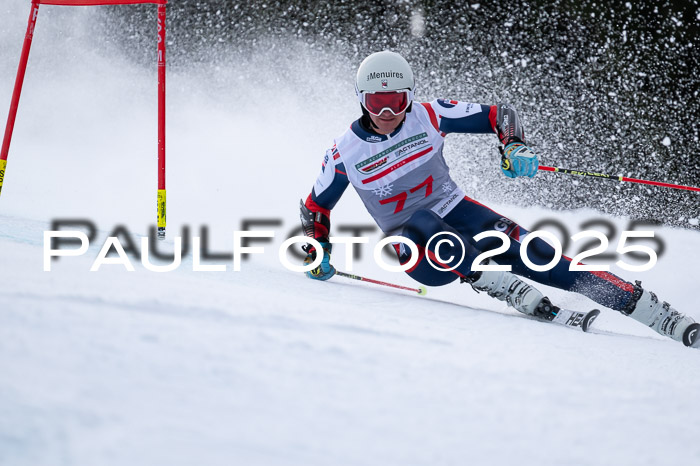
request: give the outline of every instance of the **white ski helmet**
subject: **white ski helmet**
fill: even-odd
[[[402,56],[397,53],[389,51],[381,51],[370,55],[362,61],[358,69],[356,79],[356,90],[358,94],[365,91],[376,92],[389,91],[405,89],[414,90],[415,83],[413,73],[409,64]]]
[[[358,69],[356,77],[356,93],[362,107],[363,113],[369,111],[375,115],[380,114],[384,104],[380,103],[374,107],[370,105],[369,97],[381,97],[381,95],[373,96],[369,94],[381,93],[400,92],[405,95],[402,105],[395,110],[390,110],[395,114],[399,111],[409,111],[413,100],[415,83],[412,69],[406,60],[397,53],[389,51],[382,51],[370,55],[362,61]]]

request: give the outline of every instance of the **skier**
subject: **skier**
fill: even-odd
[[[540,283],[582,294],[603,305],[616,310],[687,346],[691,346],[700,334],[700,325],[659,300],[655,294],[641,287],[641,282],[631,283],[607,272],[569,271],[570,259],[564,256],[549,271],[539,272],[526,266],[520,256],[520,242],[528,232],[525,228],[468,197],[452,179],[442,153],[445,136],[450,133],[496,133],[500,141],[502,173],[509,178],[534,177],[538,169],[538,157],[527,145],[518,114],[511,105],[499,104],[493,106],[439,99],[426,103],[414,102],[415,81],[411,67],[401,55],[387,50],[369,55],[361,64],[356,75],[356,92],[363,113],[325,154],[321,171],[306,201],[301,203],[301,219],[305,234],[319,241],[323,250],[318,252],[310,243],[303,248],[307,255],[304,264],[311,264],[320,252],[324,255],[321,264],[306,274],[312,279],[327,280],[336,273],[330,262],[331,246],[329,242],[330,213],[348,185],[352,184],[369,212],[385,234],[402,236],[411,240],[418,246],[418,262],[407,271],[408,275],[424,285],[439,286],[459,280],[508,304],[523,313],[551,321],[560,309],[539,291],[517,277],[523,276]],[[502,231],[511,238],[509,250],[497,256],[497,264],[510,265],[513,272],[492,270],[474,271],[469,268],[477,255],[500,245],[500,240],[493,237],[476,242],[472,238],[479,233],[490,230]],[[553,247],[536,237],[528,248],[529,259],[538,266],[550,263],[556,254]],[[401,265],[411,260],[411,250],[402,243],[395,243],[395,248]],[[441,243],[439,255],[436,250],[442,236],[457,234],[464,246],[455,241],[450,248]],[[465,260],[451,271],[438,270],[430,262],[446,269],[456,264],[464,253]],[[486,265],[497,265],[491,259]]]

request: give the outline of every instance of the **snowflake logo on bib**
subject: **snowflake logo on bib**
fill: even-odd
[[[373,190],[374,194],[380,197],[384,197],[390,195],[393,187],[393,184],[388,184],[390,185],[385,185]]]
[[[453,186],[451,182],[446,182],[442,184],[442,189],[444,193],[448,193],[452,191],[453,190]]]

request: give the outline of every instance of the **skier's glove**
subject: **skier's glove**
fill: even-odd
[[[318,280],[327,280],[333,276],[336,272],[335,268],[330,263],[330,255],[332,247],[332,244],[325,242],[321,242],[323,253],[323,259],[320,265],[316,268],[306,272],[306,275],[310,278]],[[317,256],[317,250],[311,245],[307,245],[301,248],[308,254],[304,260],[304,266],[313,263]]]
[[[509,142],[504,148],[500,149],[502,155],[501,164],[501,168],[504,174],[512,179],[520,176],[527,176],[531,178],[537,173],[539,164],[537,155],[529,149],[526,145],[521,142]]]

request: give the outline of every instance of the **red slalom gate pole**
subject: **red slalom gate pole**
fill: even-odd
[[[645,180],[630,178],[619,175],[611,175],[586,171],[572,170],[564,168],[544,166],[540,165],[538,170],[573,175],[584,176],[588,176],[601,179],[624,182],[631,182],[656,186],[700,192],[700,188],[696,187],[673,184],[669,183]]]
[[[366,282],[371,283],[378,285],[390,287],[405,290],[415,292],[420,295],[426,295],[427,291],[425,287],[421,286],[418,288],[413,288],[372,279],[339,271],[336,271],[335,275],[347,278]]]
[[[39,9],[39,0],[32,0],[31,9],[24,41],[17,73],[7,122],[4,135],[2,146],[0,150],[0,193],[1,193],[5,175],[8,155],[21,92],[28,60],[30,50]]]
[[[165,105],[166,87],[165,81],[166,77],[166,27],[165,23],[166,15],[166,4],[159,4],[157,16],[158,40],[158,45],[157,49],[158,57],[158,169],[157,210],[157,218],[158,240],[164,240],[166,233],[166,206],[165,165],[166,161],[165,152],[165,117],[166,109]]]

